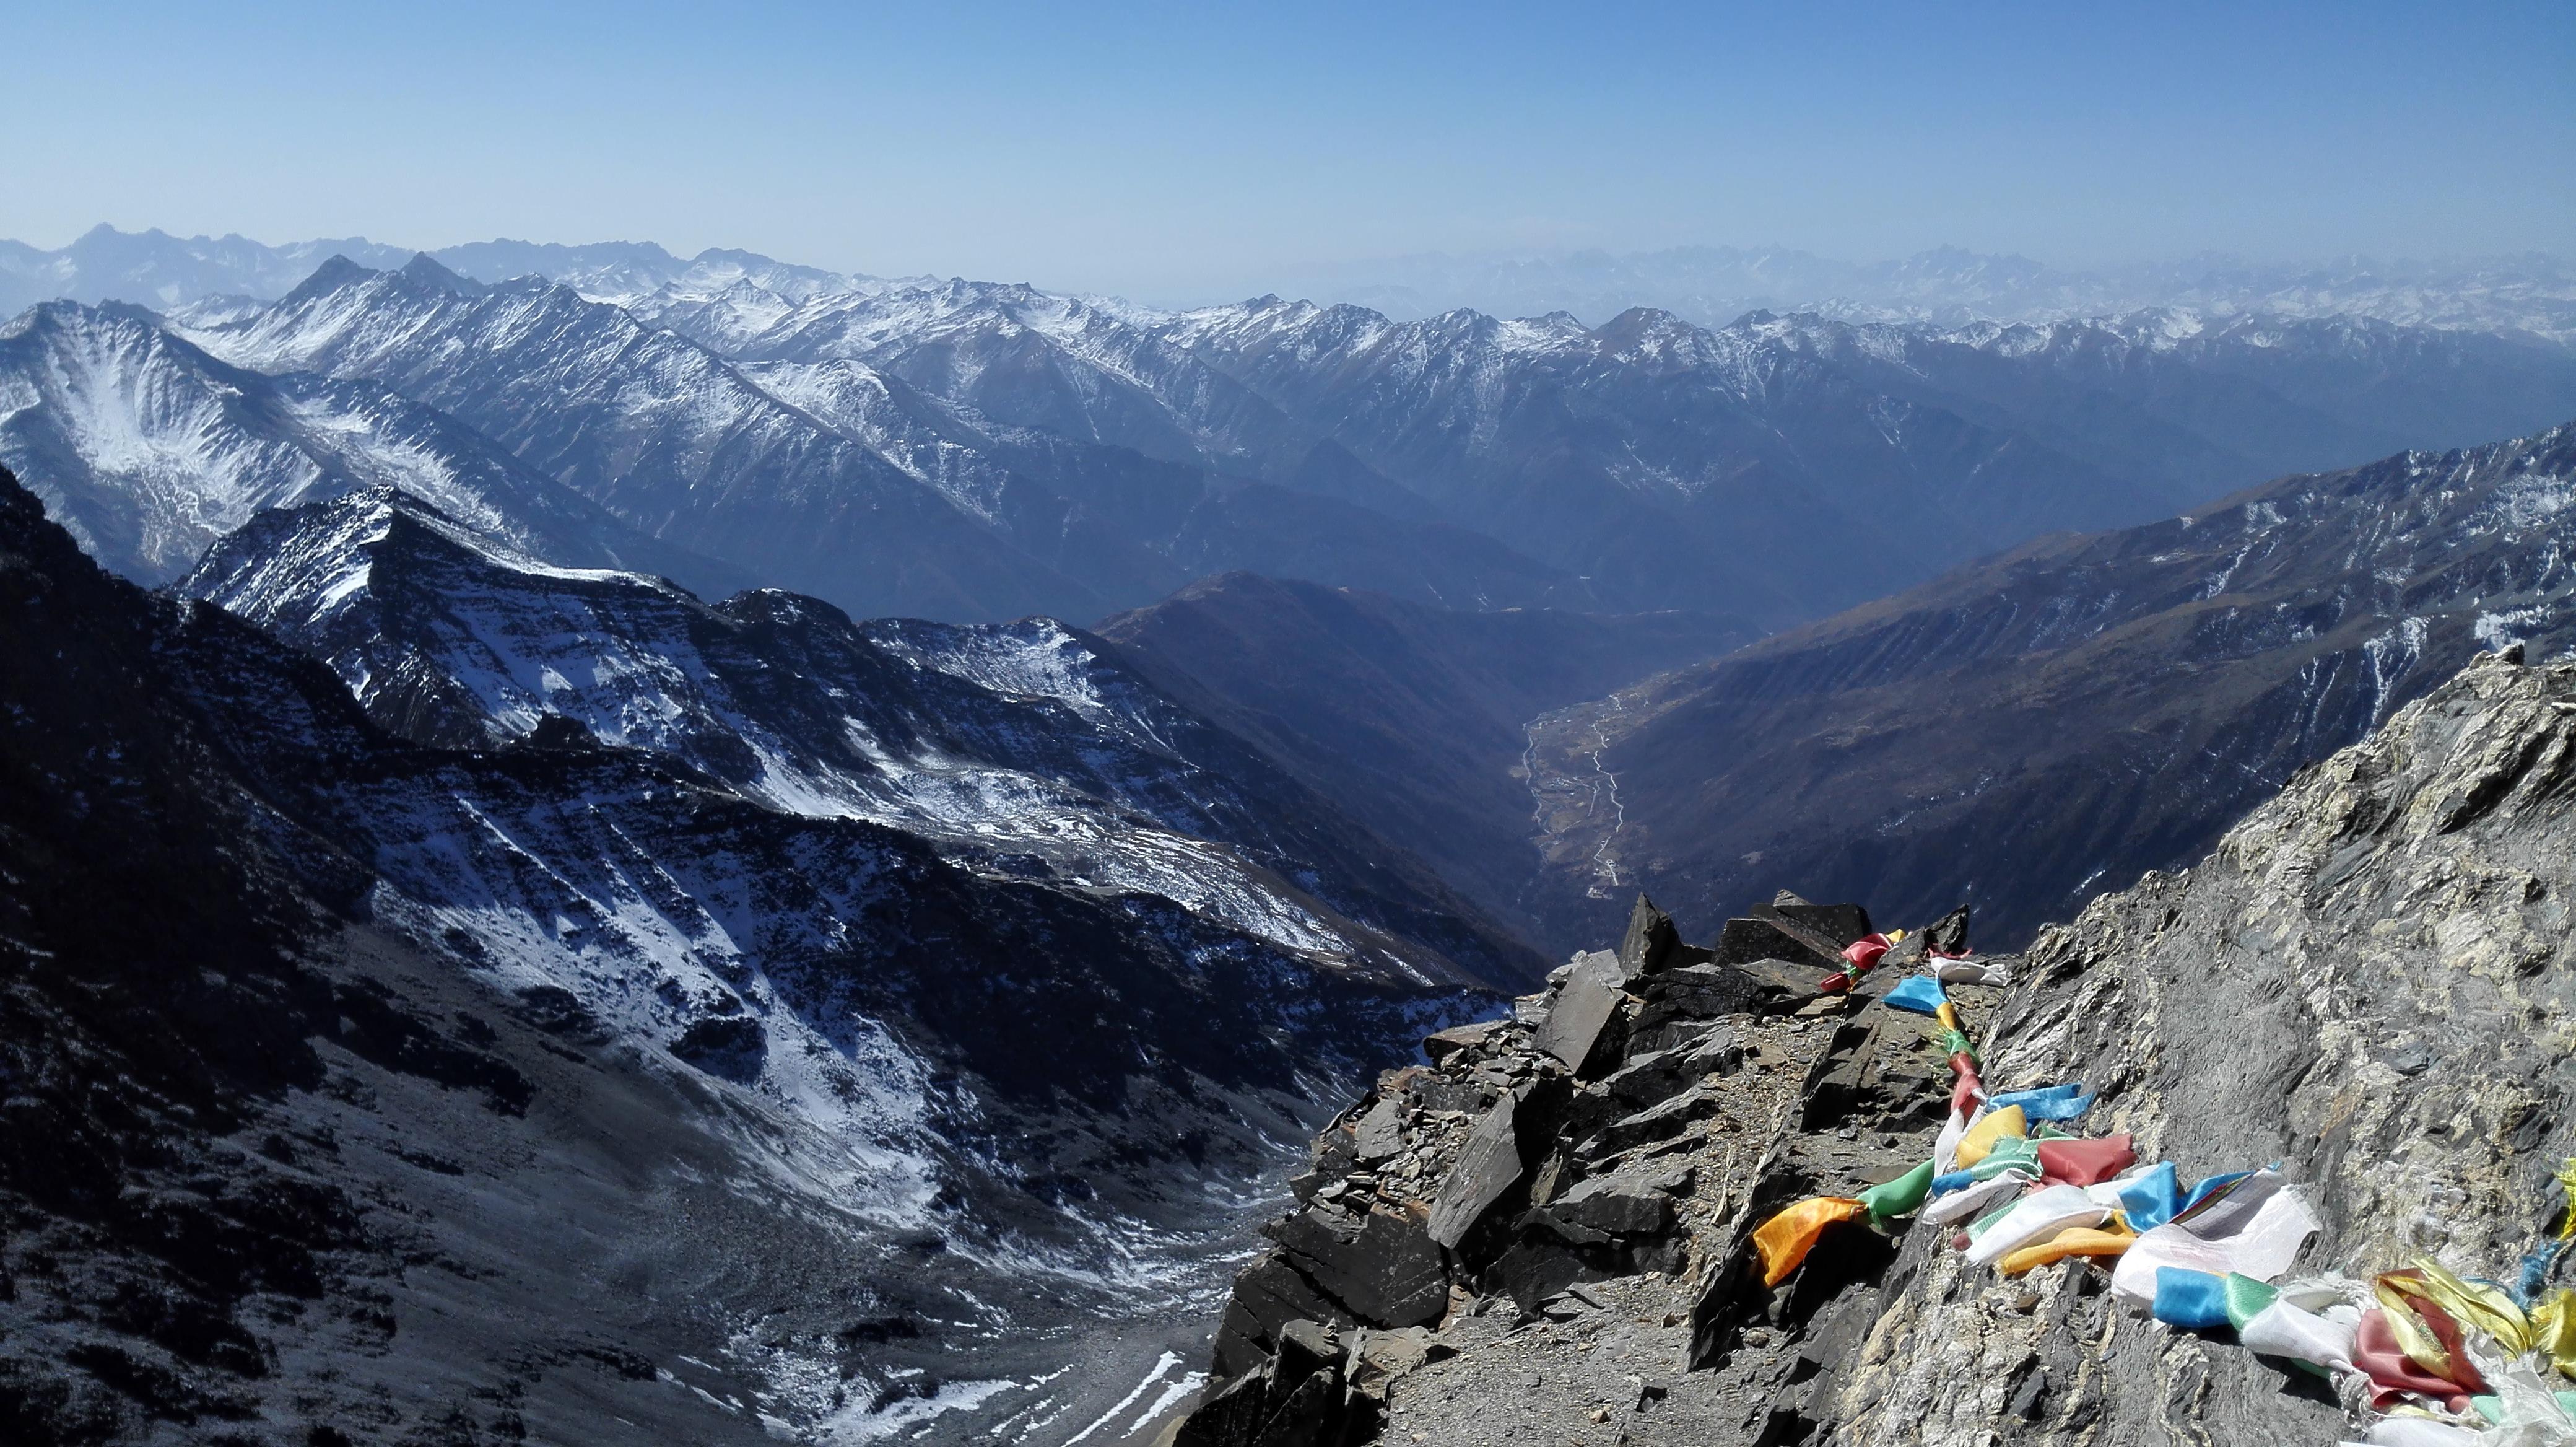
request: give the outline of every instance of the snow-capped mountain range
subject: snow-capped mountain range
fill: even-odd
[[[745,577],[710,558],[648,536],[453,418],[374,383],[302,373],[275,377],[234,367],[204,353],[139,308],[52,303],[35,308],[0,330],[0,459],[42,484],[52,513],[87,549],[144,582],[159,583],[187,572],[210,543],[265,510],[375,487],[396,487],[430,502],[494,539],[567,565],[643,568],[719,589],[743,584]]]
[[[157,229],[128,234],[102,224],[64,247],[45,251],[13,240],[0,240],[0,307],[12,312],[42,300],[122,301],[164,311],[213,298],[275,300],[336,254],[373,268],[398,269],[417,251],[356,238],[267,245],[238,236],[177,238]],[[713,247],[693,258],[679,258],[650,242],[573,245],[496,240],[444,248],[432,254],[461,275],[490,282],[534,275],[562,282],[601,299],[714,297],[741,283],[757,287],[762,294],[795,298],[864,286],[874,279],[782,262],[752,253]]]
[[[1715,330],[1644,310],[1590,328],[1562,315],[1513,322],[1465,312],[1420,321],[1273,299],[1178,314],[983,282],[827,282],[722,260],[617,304],[534,278],[488,285],[420,257],[386,272],[335,259],[274,303],[207,302],[166,317],[49,303],[0,332],[0,456],[133,576],[165,578],[254,499],[317,496],[364,483],[354,462],[294,487],[260,475],[264,454],[317,450],[261,409],[180,405],[206,383],[144,375],[210,359],[301,395],[323,383],[367,386],[437,415],[680,555],[644,564],[721,592],[746,579],[821,597],[855,614],[990,621],[1036,613],[1083,621],[1154,601],[1194,578],[1233,569],[1373,589],[1448,607],[1684,608],[1780,626],[1854,603],[2042,532],[2140,522],[2279,473],[2533,429],[2576,411],[2576,353],[2531,340],[2358,321],[2285,322],[2160,312],[2046,326],[1927,328],[1757,314]],[[417,449],[387,443],[374,473],[392,477]],[[374,434],[351,422],[344,453]],[[700,305],[715,279],[732,302]]]
[[[2576,343],[2576,272],[2564,258],[2545,254],[2417,261],[2346,257],[2305,264],[2255,262],[2220,254],[2086,270],[2052,267],[2028,258],[1941,247],[1889,262],[1849,263],[1783,247],[1691,246],[1648,252],[1459,257],[1433,254],[1288,270],[1270,283],[1273,291],[1368,307],[1404,321],[1464,308],[1513,317],[1564,311],[1597,323],[1635,307],[1669,310],[1698,325],[1721,326],[1752,310],[1811,311],[1854,322],[2052,322],[2171,307],[2223,319],[2253,314],[2292,320],[2344,315],[2416,326],[2525,334]],[[48,299],[121,300],[166,309],[221,295],[274,300],[334,253],[382,270],[400,266],[414,251],[355,238],[268,246],[237,236],[176,238],[156,229],[127,234],[102,225],[58,250],[0,240],[0,312]],[[779,303],[879,284],[879,278],[787,263],[744,251],[714,248],[684,259],[646,241],[567,245],[498,240],[435,249],[429,254],[460,274],[490,283],[533,274],[569,285],[596,299],[709,314],[713,325],[747,331]],[[1216,298],[1158,298],[1159,304],[1184,308]]]
[[[1511,316],[1562,310],[1593,319],[1638,306],[1668,309],[1703,325],[1722,325],[1751,310],[1813,311],[1854,322],[1915,322],[1949,327],[1980,321],[2046,323],[2154,309],[2185,309],[2222,319],[2251,315],[2297,320],[2350,316],[2413,326],[2521,333],[2565,344],[2576,341],[2576,270],[2562,257],[2544,254],[2419,261],[2348,257],[2310,264],[2257,263],[2221,254],[2086,270],[2054,268],[2018,255],[1992,255],[1946,246],[1894,261],[1855,265],[1785,248],[1684,247],[1623,255],[1594,250],[1547,256],[1452,257],[1437,254],[1293,272],[1280,281],[1300,294],[1348,301],[1412,319],[1464,307]]]

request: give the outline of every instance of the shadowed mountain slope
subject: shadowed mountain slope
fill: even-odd
[[[328,668],[213,607],[148,595],[100,571],[12,480],[0,480],[0,1037],[11,1093],[0,1120],[0,1211],[9,1223],[0,1311],[0,1418],[14,1441],[764,1440],[769,1418],[820,1436],[951,1429],[938,1416],[1022,1400],[1039,1383],[1095,1416],[1158,1354],[1196,1341],[1185,1311],[1306,1101],[1465,1003],[1376,960],[1318,960],[1138,893],[977,874],[898,828],[784,812],[668,758],[546,728],[503,749],[429,749],[379,731]]]
[[[1529,978],[1538,960],[1446,890],[1406,853],[1369,834],[1248,747],[1167,699],[1091,638],[1044,619],[995,626],[852,619],[817,600],[765,589],[710,606],[659,579],[610,571],[558,569],[487,542],[420,501],[390,490],[268,514],[218,544],[182,586],[328,661],[375,721],[418,742],[452,748],[492,748],[546,728],[663,756],[787,814],[868,819],[918,835],[959,866],[1001,879],[1065,880],[1082,888],[1151,894],[1295,953],[1425,981],[1473,978],[1506,988]]]
[[[1769,879],[1796,878],[1835,897],[1865,897],[1910,915],[1970,899],[1999,937],[2013,938],[2146,870],[2185,862],[2299,769],[2364,735],[2479,649],[2525,639],[2539,655],[2576,643],[2567,533],[2576,487],[2576,425],[2524,440],[2446,453],[2409,453],[2338,473],[2284,478],[2183,518],[2118,532],[2044,540],[1920,588],[1649,682],[1560,720],[1533,752],[1539,770],[1565,779],[1616,778],[1618,807],[1573,810],[1548,846],[1557,877],[1603,898],[1642,887],[1679,907],[1710,909],[1759,897]]]
[[[1157,605],[1105,620],[1099,629],[1145,677],[1256,746],[1386,838],[1405,840],[1461,891],[1553,948],[1534,898],[1533,799],[1520,769],[1530,721],[1683,661],[1714,656],[1752,635],[1738,620],[1682,613],[1606,616],[1539,610],[1470,614],[1426,608],[1381,595],[1235,574],[1206,580]]]

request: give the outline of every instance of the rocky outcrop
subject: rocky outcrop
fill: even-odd
[[[1773,1144],[1816,1063],[1871,1060],[1872,1030],[1845,1041],[1827,1024],[1850,1006],[1815,986],[1841,959],[1827,931],[1868,928],[1858,906],[1817,907],[1787,896],[1759,918],[1731,922],[1724,940],[1775,940],[1791,958],[1732,959],[1683,941],[1670,918],[1641,898],[1618,948],[1579,954],[1507,1018],[1440,1032],[1425,1043],[1432,1063],[1390,1071],[1316,1140],[1310,1168],[1292,1181],[1301,1209],[1267,1229],[1273,1244],[1239,1276],[1213,1351],[1210,1394],[1179,1439],[1210,1444],[1363,1437],[1421,1398],[1410,1382],[1482,1372],[1491,1353],[1462,1350],[1482,1327],[1609,1311],[1610,1296],[1653,1282],[1678,1337],[1688,1335],[1689,1303],[1678,1294],[1745,1208],[1728,1184],[1779,1152]],[[1839,1168],[1845,1157],[1831,1152],[1797,1179]]]
[[[1399,1324],[1342,1295],[1283,1245],[1245,1271],[1219,1339],[1209,1400],[1181,1432],[1190,1441],[1977,1444],[2330,1443],[2360,1432],[2332,1390],[2231,1338],[2162,1327],[2109,1293],[2107,1263],[2060,1262],[2009,1278],[1967,1260],[1943,1228],[1839,1226],[1772,1289],[1757,1270],[1751,1230],[1790,1202],[1889,1181],[1932,1154],[1952,1080],[1924,1019],[1879,1004],[1925,940],[1918,932],[1843,996],[1817,991],[1832,965],[1796,936],[1867,925],[1784,904],[1727,924],[1713,950],[1669,949],[1646,970],[1628,951],[1581,956],[1506,1019],[1435,1036],[1431,1064],[1394,1072],[1319,1139],[1296,1220],[1366,1214],[1388,1252],[1436,1253],[1447,1290],[1441,1315]],[[2576,665],[2527,667],[2511,652],[2482,659],[2257,810],[2198,865],[2101,899],[2000,967],[2010,983],[1947,986],[1996,1091],[2078,1079],[2095,1095],[2085,1135],[2129,1134],[2143,1160],[2171,1159],[2190,1177],[2276,1162],[2321,1218],[2296,1267],[2368,1275],[2428,1254],[2455,1271],[2505,1281],[2568,1207],[2551,1176],[2576,1145],[2566,1098],[2576,1070],[2565,899],[2576,886]],[[1617,1003],[1579,1065],[1547,1047],[1562,1011],[1588,1020],[1604,987]],[[1395,1369],[1362,1360],[1373,1334],[1402,1325],[1406,1349]],[[1643,1026],[1676,979],[1706,979],[1671,1020]],[[1767,937],[1801,945],[1778,959],[1731,959],[1728,945]],[[1946,955],[1964,944],[1955,917],[1927,931]],[[1664,921],[1641,901],[1631,941]]]
[[[2040,938],[1989,1056],[2009,1078],[2082,1078],[2109,1107],[2088,1128],[2134,1133],[2142,1153],[2214,1169],[2276,1161],[2306,1188],[2325,1225],[2301,1261],[2375,1272],[2427,1252],[2454,1269],[2504,1280],[2565,1206],[2550,1177],[2576,1146],[2568,1105],[2576,982],[2564,928],[2576,867],[2568,790],[2576,778],[2576,667],[2524,668],[2490,655],[2363,742],[2307,773],[2188,872],[2152,877]],[[1843,1303],[1842,1344],[1798,1407],[1801,1420],[1841,1441],[1977,1443],[2000,1408],[2016,1425],[2007,1440],[2067,1440],[2089,1427],[2096,1442],[2333,1442],[2341,1411],[2274,1363],[2112,1310],[2082,1269],[2034,1273],[2026,1287],[1978,1280],[1952,1257],[1913,1240],[1885,1285]]]

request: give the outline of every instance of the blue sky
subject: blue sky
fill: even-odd
[[[874,273],[932,272],[1146,293],[1257,287],[1268,272],[1403,253],[1778,243],[1862,261],[1950,243],[2080,265],[2227,249],[2261,259],[2576,249],[2576,4],[1418,5],[1414,6],[614,4],[63,4],[0,0],[12,85],[0,138],[0,235],[56,246],[96,223],[276,239],[357,234],[422,247],[501,235],[541,240],[654,239],[683,252],[721,244]]]

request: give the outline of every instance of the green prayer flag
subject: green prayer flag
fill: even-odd
[[[1934,1162],[1927,1160],[1899,1177],[1861,1191],[1856,1197],[1875,1223],[1910,1214],[1920,1208],[1927,1196],[1935,1173]]]
[[[2240,1332],[2254,1316],[2273,1303],[2280,1293],[2274,1285],[2230,1271],[2224,1277],[2225,1309],[2232,1327]]]
[[[2016,1208],[2019,1204],[2019,1199],[2016,1195],[1977,1219],[1967,1227],[1967,1233],[1973,1240],[1981,1238],[1985,1232]]]

